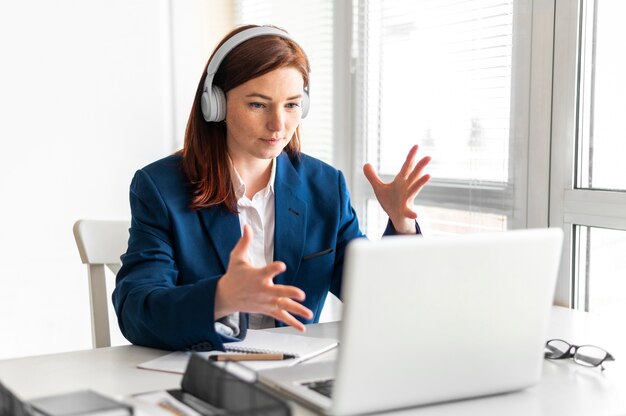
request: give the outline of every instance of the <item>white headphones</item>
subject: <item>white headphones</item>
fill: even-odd
[[[244,30],[236,34],[227,40],[215,53],[208,65],[201,101],[201,106],[204,118],[208,122],[215,122],[224,121],[226,114],[226,100],[225,95],[221,88],[213,85],[213,79],[221,63],[230,51],[240,44],[252,38],[267,35],[278,36],[289,40],[295,42],[287,33],[277,28],[266,26],[262,26]],[[301,118],[305,118],[309,110],[310,100],[307,87],[303,92],[301,104],[302,112]]]

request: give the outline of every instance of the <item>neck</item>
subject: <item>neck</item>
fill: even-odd
[[[233,160],[233,164],[246,186],[246,196],[251,199],[255,194],[267,185],[271,175],[272,163],[272,159],[264,160],[266,159],[257,159],[252,161],[246,160]]]

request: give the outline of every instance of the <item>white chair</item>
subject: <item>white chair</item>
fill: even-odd
[[[94,348],[107,347],[111,345],[111,338],[109,325],[108,306],[109,302],[107,294],[105,272],[105,265],[116,275],[121,266],[120,256],[126,252],[129,235],[130,221],[124,221],[78,220],[73,227],[73,231],[82,262],[88,265],[89,288],[92,331],[92,340]]]

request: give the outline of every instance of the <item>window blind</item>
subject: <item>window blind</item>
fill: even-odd
[[[398,172],[412,144],[420,144],[420,155],[431,155],[433,159],[428,169],[433,179],[415,202],[433,207],[430,226],[451,232],[469,232],[507,228],[507,216],[513,213],[514,160],[511,156],[514,135],[510,134],[512,90],[511,86],[513,46],[514,1],[510,0],[418,0],[410,2],[398,0],[359,1],[358,14],[358,102],[363,104],[357,111],[357,129],[364,144],[363,157],[377,166],[380,173],[390,178]],[[372,220],[385,214],[372,214],[371,195],[364,195],[368,221],[368,232],[378,233],[377,227],[371,228],[370,223],[385,223],[384,218]],[[468,226],[470,221],[480,226]]]
[[[492,0],[427,0],[408,2],[397,0],[375,0],[369,2],[367,34],[371,57],[367,64],[370,75],[367,84],[370,96],[369,100],[368,149],[377,153],[381,171],[390,174],[395,172],[412,143],[418,142],[424,151],[432,155],[431,173],[437,177],[486,180],[506,182],[508,178],[510,101],[511,95],[512,1]]]

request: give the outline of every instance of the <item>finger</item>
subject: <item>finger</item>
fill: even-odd
[[[411,197],[411,202],[431,178],[431,175],[427,174],[418,179],[417,181],[408,188],[407,192]]]
[[[303,305],[288,298],[284,297],[280,298],[279,307],[284,310],[290,313],[290,314],[294,314],[302,317],[306,319],[313,319],[313,312],[309,309]]]
[[[286,271],[286,267],[285,263],[279,261],[275,261],[260,269],[262,274],[266,277],[272,278],[272,279],[277,275],[282,273]]]
[[[243,228],[243,234],[231,252],[231,259],[234,259],[242,261],[248,261],[248,253],[253,237],[251,228],[249,225],[245,224]]]
[[[414,145],[410,150],[407,156],[403,165],[400,170],[399,175],[403,177],[406,177],[412,169],[413,166],[416,153],[417,153],[418,147],[417,145]]]
[[[271,289],[271,294],[274,296],[294,299],[300,301],[304,301],[306,297],[305,292],[298,288],[294,286],[282,285],[274,285]]]
[[[422,173],[424,169],[428,164],[431,160],[431,156],[426,156],[419,161],[409,176],[408,175],[407,181],[410,183],[414,182]]]
[[[369,163],[366,163],[363,167],[363,172],[366,178],[370,183],[375,190],[377,186],[378,187],[384,185],[384,182],[380,179],[375,171],[374,167]]]
[[[418,216],[416,212],[411,208],[407,206],[404,211],[405,218],[406,217],[412,219],[416,219]]]
[[[305,332],[305,326],[293,316],[287,312],[283,310],[279,310],[269,314],[274,318],[292,327],[301,332]]]

